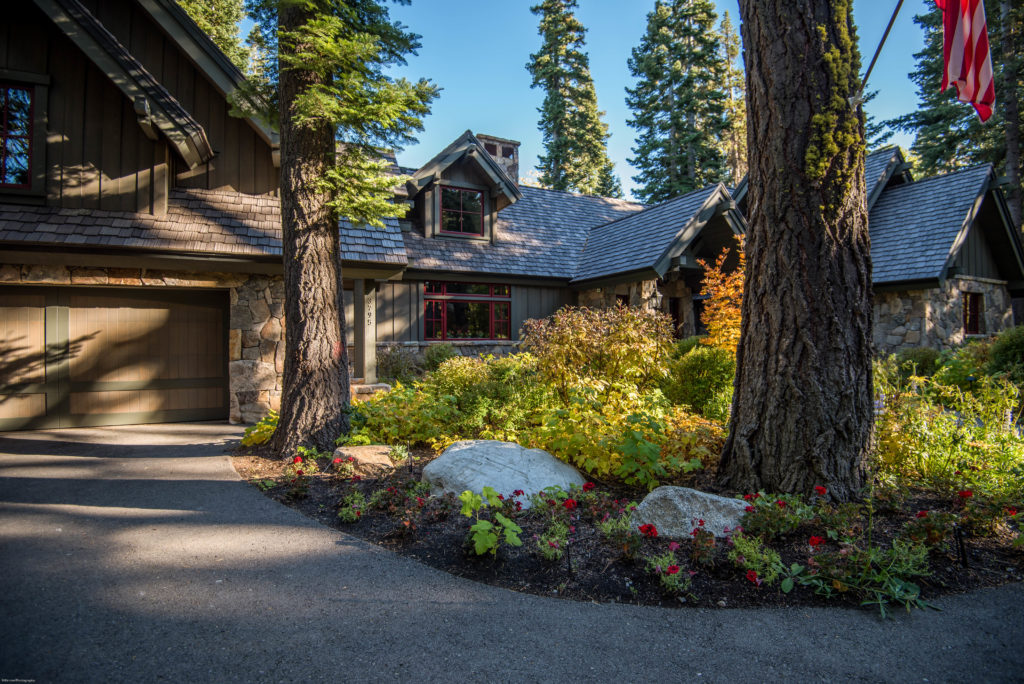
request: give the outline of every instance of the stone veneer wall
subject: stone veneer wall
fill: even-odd
[[[963,293],[977,293],[983,296],[983,336],[991,335],[1013,326],[1013,314],[1006,282],[996,280],[957,276],[946,281],[942,287],[923,289],[875,293],[874,314],[874,343],[878,352],[895,352],[905,348],[928,347],[943,350],[960,345],[967,341],[963,329]]]
[[[55,265],[0,264],[0,283],[55,285],[209,288],[227,290],[230,298],[229,351],[229,390],[230,402],[229,419],[233,422],[254,422],[272,409],[277,410],[280,406],[285,349],[283,336],[284,316],[284,286],[281,276],[184,272],[150,269],[82,267]]]
[[[426,349],[432,345],[449,344],[454,347],[455,351],[463,356],[474,356],[490,354],[496,356],[504,356],[518,350],[520,341],[469,340],[451,340],[444,342],[433,341],[427,342],[377,342],[378,352],[388,350],[394,347],[402,347],[422,356]]]
[[[580,291],[578,300],[580,306],[596,308],[607,308],[616,306],[618,295],[627,295],[629,306],[641,307],[648,310],[660,310],[662,302],[662,296],[658,289],[656,280],[647,280],[622,284],[612,287],[598,288]]]

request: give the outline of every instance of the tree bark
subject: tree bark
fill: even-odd
[[[299,446],[310,445],[322,450],[333,449],[335,439],[348,431],[349,382],[348,356],[345,344],[338,221],[328,204],[332,197],[317,183],[336,161],[334,129],[328,122],[295,124],[295,107],[298,96],[311,86],[324,82],[327,77],[301,68],[280,69],[281,203],[286,325],[285,330],[286,351],[280,419],[273,441],[274,450],[289,459]],[[311,19],[313,13],[301,3],[281,3],[278,23],[284,31],[293,31]],[[288,49],[283,40],[280,49]]]
[[[750,224],[747,239],[747,270],[730,433],[718,472],[722,485],[737,491],[811,492],[815,485],[827,486],[831,498],[842,501],[857,497],[864,481],[864,465],[873,431],[871,271],[864,176],[864,123],[862,110],[849,102],[860,86],[859,65],[849,0],[792,0],[783,3],[740,0],[747,80]]]
[[[1007,194],[1008,205],[1013,223],[1019,231],[1022,227],[1022,218],[1024,199],[1022,199],[1021,172],[1020,114],[1017,85],[1019,81],[1020,55],[1021,46],[1017,44],[1020,27],[1015,23],[1010,0],[1002,0],[1000,7],[1002,30],[1001,51],[1003,58],[1003,92],[996,95],[1002,99],[1003,106],[1006,147],[1006,172],[1010,182]]]

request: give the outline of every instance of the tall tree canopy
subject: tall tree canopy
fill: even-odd
[[[728,124],[721,146],[733,187],[740,182],[747,172],[746,123],[746,102],[743,63],[739,35],[733,26],[728,12],[724,12],[719,29],[721,40],[722,55],[725,65],[723,84],[726,95],[725,114]]]
[[[197,24],[229,58],[240,70],[247,71],[250,52],[243,46],[239,33],[239,23],[243,16],[244,5],[243,0],[177,0],[179,4]]]
[[[864,174],[864,128],[862,111],[850,101],[860,88],[859,60],[850,0],[791,0],[787,2],[740,1],[747,84],[750,222],[746,243],[747,264],[733,410],[719,472],[724,485],[737,490],[810,493],[815,485],[825,485],[834,499],[844,500],[858,496],[873,426],[871,273]]]
[[[917,86],[919,105],[915,111],[887,122],[890,127],[914,134],[915,138],[911,150],[916,159],[915,171],[924,176],[937,174],[980,163],[991,162],[1011,179],[1008,194],[1015,221],[1021,223],[1021,188],[1020,121],[1019,102],[1024,96],[1024,86],[1020,66],[1024,53],[1021,30],[1024,20],[1024,4],[1008,0],[989,2],[986,6],[997,102],[993,116],[983,124],[971,106],[958,101],[954,87],[940,93],[943,65],[942,48],[943,42],[942,13],[932,0],[925,0],[926,10],[913,19],[925,32],[925,46],[915,57],[918,63],[910,76]]]
[[[385,69],[400,63],[418,47],[418,37],[390,18],[386,7],[372,0],[260,0],[249,5],[268,50],[277,50],[277,70],[269,69],[264,86],[278,103],[281,143],[281,200],[286,326],[286,355],[282,404],[273,446],[287,457],[303,444],[330,449],[338,436],[348,431],[349,381],[339,249],[339,216],[359,223],[382,226],[382,217],[403,214],[404,209],[392,203],[392,188],[402,180],[387,176],[378,150],[411,142],[438,89],[426,80],[411,82],[386,76]],[[242,103],[253,107],[256,93]]]
[[[545,150],[539,160],[540,184],[554,189],[580,192],[584,194],[622,197],[621,186],[607,153],[608,126],[602,120],[603,112],[598,110],[596,93],[590,72],[588,55],[583,51],[586,30],[573,13],[577,6],[576,0],[544,0],[530,9],[540,17],[539,32],[543,39],[540,50],[532,55],[526,67],[532,77],[532,87],[541,87],[545,93],[538,126],[542,134]]]
[[[727,100],[725,80],[729,74],[715,28],[716,15],[711,0],[656,0],[654,11],[648,14],[646,33],[627,61],[631,72],[638,80],[635,88],[627,88],[626,102],[634,114],[628,124],[638,131],[632,162],[641,172],[632,179],[640,185],[633,193],[646,202],[658,202],[728,178],[722,141],[730,127],[726,112]]]

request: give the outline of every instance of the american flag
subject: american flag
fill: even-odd
[[[934,0],[943,13],[944,42],[943,46],[944,70],[941,91],[945,90],[951,85],[955,85],[959,100],[973,105],[982,121],[986,121],[991,115],[995,97],[993,79],[993,72],[983,0]]]

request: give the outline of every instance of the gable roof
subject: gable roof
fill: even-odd
[[[498,213],[496,242],[439,237],[427,238],[415,231],[403,233],[410,269],[436,270],[457,273],[473,273],[559,279],[567,281],[572,278],[590,228],[640,211],[644,205],[617,199],[583,195],[527,186],[520,188],[522,199]]]
[[[973,222],[994,174],[991,163],[888,188],[882,194],[869,215],[869,223],[874,284],[881,284],[905,281],[938,279],[945,277],[947,267]]]
[[[412,174],[413,178],[407,184],[410,196],[414,195],[417,191],[438,178],[445,169],[463,159],[471,159],[502,193],[511,205],[521,199],[523,195],[516,182],[509,178],[505,171],[491,156],[469,129]]]
[[[76,246],[106,249],[141,249],[164,252],[243,257],[281,257],[281,234],[280,203],[278,197],[247,195],[239,192],[192,189],[172,189],[169,195],[167,213],[163,216],[139,213],[0,204],[0,244],[30,246]],[[401,265],[407,262],[397,219],[387,219],[383,229],[352,225],[346,221],[341,222],[341,258],[346,261]]]
[[[213,158],[214,154],[203,128],[134,56],[77,0],[33,0],[37,5],[74,44],[132,101],[143,125],[155,125],[188,164],[192,168]]]
[[[586,281],[639,270],[650,270],[662,275],[667,268],[664,258],[672,247],[686,247],[678,243],[691,241],[697,232],[693,230],[711,218],[714,206],[723,200],[732,201],[725,186],[719,183],[664,202],[616,221],[595,227],[589,233],[573,282]]]
[[[245,76],[212,40],[192,19],[176,0],[136,0],[137,4],[142,7],[208,79],[220,93],[226,97],[240,87],[247,80]],[[269,144],[275,152],[279,149],[279,134],[258,117],[244,117],[249,124],[265,142]]]

